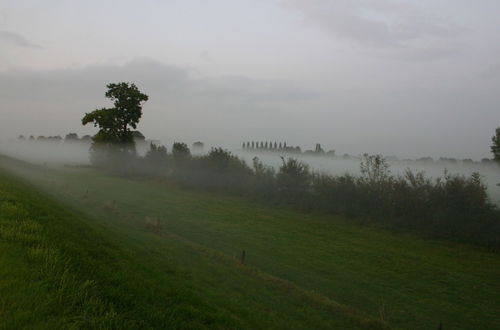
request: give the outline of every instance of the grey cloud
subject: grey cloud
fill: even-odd
[[[427,75],[420,80],[409,83],[402,82],[384,87],[383,80],[372,88],[364,82],[354,88],[325,87],[325,90],[312,93],[307,88],[289,81],[257,79],[241,76],[204,77],[191,68],[180,67],[142,59],[119,65],[94,65],[79,69],[64,69],[43,71],[21,70],[0,72],[0,138],[10,138],[20,135],[57,135],[73,131],[79,134],[94,134],[96,129],[90,126],[84,127],[79,123],[84,113],[111,104],[104,98],[105,86],[109,82],[127,81],[136,83],[151,98],[146,104],[139,129],[148,137],[158,139],[169,145],[174,141],[193,142],[200,139],[210,146],[238,147],[243,139],[286,140],[293,144],[312,146],[317,142],[324,143],[324,147],[351,153],[376,152],[387,154],[403,153],[409,157],[428,155],[434,156],[473,157],[477,159],[487,156],[491,131],[497,119],[498,92],[494,89],[497,85],[465,77],[431,76]]]
[[[482,78],[490,80],[493,80],[500,79],[500,63],[499,63],[492,65],[487,68],[481,72],[479,76]]]
[[[306,25],[315,26],[334,36],[351,40],[367,46],[387,48],[394,48],[403,47],[415,41],[428,38],[446,39],[455,37],[461,33],[463,29],[451,23],[440,19],[407,2],[384,0],[363,0],[359,1],[341,0],[334,1],[324,0],[313,1],[297,0],[284,0],[280,3],[286,8],[300,12]]]
[[[234,125],[226,125],[232,121],[242,122],[255,120],[261,123],[256,126],[262,128],[268,125],[269,131],[282,111],[293,111],[313,95],[289,82],[277,80],[267,80],[253,79],[242,76],[224,76],[209,78],[201,76],[191,69],[168,65],[153,61],[143,59],[133,61],[123,65],[95,65],[79,69],[36,71],[29,70],[5,71],[0,74],[0,98],[3,102],[0,111],[3,139],[21,134],[38,134],[51,135],[74,131],[87,134],[93,132],[92,127],[82,127],[79,122],[84,113],[103,106],[109,106],[109,101],[104,98],[105,85],[111,82],[127,81],[136,83],[140,89],[151,97],[146,105],[141,128],[149,136],[168,141],[172,139],[199,139],[210,135],[216,142],[225,141],[229,134],[235,138]],[[238,127],[241,136],[252,135],[244,132],[256,128]]]
[[[5,43],[19,47],[38,49],[42,48],[41,46],[31,42],[21,35],[17,33],[12,32],[3,30],[0,30],[0,42]]]
[[[101,86],[101,92],[105,84],[114,81],[133,81],[152,93],[157,93],[159,97],[169,96],[175,98],[188,95],[194,97],[217,98],[221,101],[228,99],[236,99],[253,103],[288,100],[292,101],[312,97],[310,94],[285,81],[253,79],[243,76],[223,76],[212,78],[205,78],[197,75],[195,71],[185,68],[163,64],[159,62],[143,59],[129,62],[123,65],[95,65],[86,67],[82,69],[65,69],[42,71],[23,70],[5,71],[0,78],[1,95],[6,99],[12,98],[16,99],[29,92],[31,99],[47,98],[52,99],[56,90],[58,95],[57,99],[72,97],[79,93],[86,93],[90,90],[97,90],[96,86]]]
[[[397,52],[393,52],[381,50],[384,56],[389,57],[394,57],[395,59],[411,61],[426,61],[424,62],[439,60],[451,57],[462,53],[465,47],[462,43],[452,42],[445,40],[435,40],[431,42],[428,42],[424,45],[407,47],[399,49]]]

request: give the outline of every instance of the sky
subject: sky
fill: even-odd
[[[0,4],[0,140],[21,135],[64,135],[69,132],[93,135],[98,129],[80,124],[84,113],[112,104],[104,97],[107,83],[123,81],[133,82],[150,97],[143,109],[143,117],[138,129],[148,137],[170,145],[175,141],[191,143],[200,140],[210,146],[237,147],[244,141],[283,141],[310,150],[317,143],[340,154],[378,153],[406,158],[429,156],[479,159],[491,156],[489,148],[494,131],[500,122],[500,0],[268,0],[211,0],[77,1],[47,0],[43,1],[3,0]]]

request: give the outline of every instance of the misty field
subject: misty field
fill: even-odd
[[[442,324],[444,329],[495,329],[500,327],[500,256],[481,248],[441,241],[426,240],[409,234],[390,232],[368,226],[361,226],[341,217],[299,213],[246,200],[184,190],[167,181],[137,180],[114,177],[86,168],[49,169],[2,158],[0,188],[2,206],[1,241],[2,264],[0,313],[3,327],[21,326],[35,322],[42,327],[155,327],[168,326],[182,328],[370,328],[433,329]],[[22,182],[13,175],[24,177]]]

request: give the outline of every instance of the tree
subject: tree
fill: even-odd
[[[161,145],[157,145],[153,143],[150,143],[150,149],[146,152],[145,159],[149,161],[151,164],[156,165],[165,165],[167,161],[168,158],[167,151],[166,147]]]
[[[493,153],[495,161],[500,162],[500,127],[499,127],[497,128],[496,129],[495,134],[492,138],[491,152]]]
[[[304,201],[304,196],[310,189],[311,181],[312,177],[308,165],[294,158],[288,158],[286,161],[284,157],[281,157],[282,161],[282,165],[280,167],[276,177],[276,182],[278,191],[285,200],[296,203]]]
[[[197,149],[198,151],[203,150],[204,146],[204,143],[200,141],[197,141],[192,144],[193,149]]]
[[[385,183],[390,177],[390,167],[385,158],[380,155],[369,155],[365,153],[361,159],[360,168],[362,179],[365,183],[372,185],[379,185]]]
[[[190,150],[187,145],[187,144],[180,142],[175,142],[172,147],[172,153],[175,159],[185,159],[191,156]]]
[[[99,132],[92,138],[94,147],[99,144],[104,145],[119,145],[121,149],[126,151],[135,150],[134,137],[130,128],[135,129],[142,115],[142,103],[148,100],[148,96],[140,92],[136,85],[132,83],[120,82],[122,83],[112,83],[107,85],[108,90],[104,95],[114,102],[114,107],[97,109],[85,115],[82,119],[82,124],[85,125],[89,123],[93,123],[95,127],[99,127]]]
[[[68,133],[65,137],[65,139],[64,137],[65,142],[71,142],[78,141],[79,139],[77,134],[75,133]]]

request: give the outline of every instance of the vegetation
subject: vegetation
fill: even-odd
[[[10,160],[1,157],[0,165],[10,167],[44,189],[58,200],[48,197],[0,169],[0,329],[36,328],[41,329],[154,329],[253,328],[382,329],[386,327],[383,322],[284,279],[274,276],[254,266],[243,266],[229,253],[225,253],[163,229],[167,224],[152,213],[145,217],[121,206],[129,199],[123,193],[134,189],[126,180],[82,173],[69,177],[63,172],[53,172]],[[133,198],[134,202],[148,204],[148,198],[140,192]],[[112,200],[93,191],[98,185],[101,192],[111,193],[119,198]],[[196,203],[196,199],[185,199],[189,203]]]
[[[190,328],[314,328],[343,329],[385,326],[404,329],[436,329],[440,323],[446,329],[494,329],[499,327],[500,262],[498,255],[477,247],[422,239],[409,234],[393,233],[367,226],[359,226],[348,219],[337,216],[301,213],[244,199],[182,189],[169,182],[163,183],[156,180],[133,180],[88,169],[53,170],[34,167],[3,159],[1,163],[33,183],[54,198],[49,199],[3,174],[0,191],[15,205],[27,207],[47,237],[44,244],[57,247],[75,266],[66,272],[74,275],[77,281],[91,280],[92,290],[106,307],[90,309],[96,313],[114,309],[114,322],[98,323],[93,313],[66,312],[68,322],[61,327],[81,327]],[[31,280],[12,283],[27,290],[11,289],[9,284],[0,286],[1,309],[10,308],[0,318],[2,323],[22,320],[17,325],[41,325],[49,314],[53,323],[64,321],[62,314],[71,306],[83,306],[74,302],[78,295],[58,300],[48,314],[42,307],[46,301],[42,290],[30,290]],[[44,268],[22,256],[30,249],[14,240],[5,243],[3,235],[0,247],[17,253],[8,258],[0,258],[1,283],[29,274],[43,282],[49,280],[38,272]],[[10,220],[14,228],[25,228],[17,225],[22,217],[16,215]],[[239,264],[243,249],[246,253],[245,265]],[[47,219],[39,215],[44,212],[53,216]],[[19,261],[25,268],[14,268]],[[269,173],[265,167],[257,173]]]
[[[192,186],[288,204],[296,208],[340,214],[377,221],[396,228],[409,229],[434,236],[500,248],[500,211],[487,199],[486,188],[477,172],[467,178],[462,176],[445,174],[443,178],[432,181],[421,173],[406,172],[403,176],[391,176],[387,161],[380,155],[364,155],[360,163],[361,177],[345,175],[335,177],[311,172],[307,165],[293,158],[285,160],[277,173],[267,170],[255,158],[253,170],[243,161],[220,148],[213,149],[205,156],[192,156],[186,143],[175,142],[172,147],[172,161],[168,161],[166,150],[153,145],[144,159],[131,158],[129,153],[110,152],[109,148],[103,153],[97,153],[95,144],[104,142],[112,145],[133,144],[133,135],[128,129],[128,125],[135,127],[141,115],[141,102],[147,100],[147,96],[139,92],[136,86],[122,83],[108,85],[106,96],[115,100],[115,108],[98,110],[85,115],[83,125],[92,121],[101,128],[94,138],[94,150],[93,163],[122,174],[168,176],[175,180]],[[257,149],[271,151],[290,151],[301,153],[300,148],[289,148],[285,143],[261,142],[242,143],[243,149]],[[318,143],[315,149],[305,153],[314,155],[325,155],[324,151]],[[492,150],[495,154],[498,146],[498,136],[493,138]],[[425,157],[416,161],[433,162],[433,158]]]
[[[98,132],[93,138],[93,152],[104,149],[106,152],[110,147],[114,147],[121,151],[130,152],[135,150],[134,145],[134,135],[130,128],[135,129],[142,115],[142,103],[148,100],[148,96],[140,92],[136,85],[123,82],[119,83],[107,84],[108,91],[104,95],[115,103],[113,108],[101,108],[85,114],[81,121],[83,125],[90,123],[99,128]]]
[[[358,177],[347,174],[335,176],[311,172],[307,165],[293,158],[282,158],[283,163],[277,172],[261,163],[258,158],[254,158],[252,168],[239,158],[220,148],[213,149],[205,156],[191,156],[185,144],[175,143],[173,149],[181,150],[165,157],[161,167],[155,162],[155,176],[166,177],[190,187],[231,194],[283,205],[304,211],[325,212],[353,217],[355,221],[369,221],[397,229],[410,230],[432,237],[454,240],[487,246],[496,249],[500,249],[500,211],[488,198],[485,185],[479,174],[475,173],[468,177],[446,173],[440,178],[432,180],[421,173],[415,173],[409,170],[398,176],[391,175],[389,166],[385,159],[379,155],[363,155],[360,166],[362,175]],[[147,159],[134,161],[136,170],[127,174],[150,176],[151,160]],[[128,170],[132,168],[129,163],[125,163]]]
[[[493,154],[494,158],[495,161],[500,162],[500,127],[499,127],[497,128],[496,129],[495,134],[492,138],[492,141],[491,150]]]

